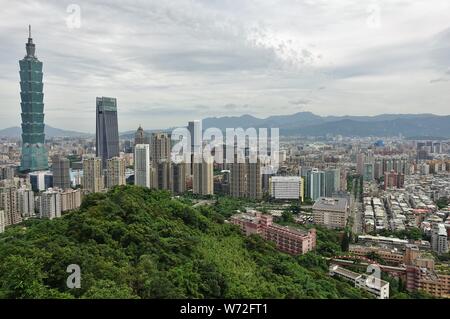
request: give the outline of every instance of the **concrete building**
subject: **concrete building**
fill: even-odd
[[[19,210],[18,201],[18,193],[16,187],[0,187],[0,210],[3,210],[5,215],[5,225],[7,226],[17,224],[22,222],[22,217]]]
[[[66,158],[59,156],[54,156],[52,159],[53,186],[53,187],[63,189],[67,189],[71,188],[70,165],[70,161]]]
[[[0,167],[0,180],[4,180],[13,179],[14,177],[15,171],[15,167],[11,165],[3,165],[1,166]]]
[[[7,225],[6,224],[6,215],[4,210],[0,209],[0,233],[3,233],[4,232]]]
[[[261,236],[265,239],[274,242],[279,250],[280,250],[293,255],[304,254],[315,249],[316,245],[316,229],[311,229],[308,231],[302,231],[299,229],[285,226],[281,226],[274,223],[271,215],[262,214],[262,212],[252,211],[245,213],[237,214],[231,217],[230,221],[231,223],[240,227],[242,232],[247,235],[256,234]]]
[[[240,159],[236,153],[234,162],[229,164],[230,168],[230,195],[233,197],[240,198],[261,199],[263,194],[262,193],[262,186],[261,163],[259,159],[250,160],[247,156],[245,159]]]
[[[102,159],[98,157],[93,158],[88,158],[83,160],[83,181],[82,185],[84,190],[91,193],[101,192],[104,188],[104,184],[102,172],[103,172],[102,165]]]
[[[124,185],[126,184],[125,172],[126,168],[125,160],[122,158],[118,157],[114,157],[112,158],[107,160],[106,179],[106,186],[107,188],[111,188],[115,186]]]
[[[279,199],[294,200],[298,200],[303,201],[304,197],[304,187],[303,178],[299,176],[274,176],[270,178],[269,188],[269,192],[272,198]]]
[[[201,195],[210,195],[214,194],[213,169],[213,162],[212,158],[209,160],[202,159],[194,162],[193,167],[193,193]]]
[[[431,239],[432,250],[439,254],[444,254],[448,252],[449,251],[448,242],[447,232],[444,224],[442,223],[437,223],[433,225]]]
[[[71,189],[66,189],[68,190],[61,190],[60,192],[61,208],[61,212],[64,212],[78,209],[81,205],[82,201],[82,193],[80,189],[75,190]]]
[[[49,171],[35,171],[37,172],[30,173],[29,176],[31,186],[33,191],[37,192],[44,191],[49,188],[53,187],[53,174]]]
[[[143,144],[150,144],[150,141],[148,136],[144,130],[140,125],[135,134],[134,143],[134,145]]]
[[[389,284],[388,282],[374,276],[369,276],[365,274],[360,274],[334,264],[330,264],[329,271],[330,276],[337,276],[354,283],[355,287],[362,289],[374,295],[379,299],[389,299]]]
[[[32,190],[22,187],[17,191],[18,193],[18,206],[19,212],[23,218],[35,217],[35,198],[34,193]]]
[[[134,165],[135,174],[134,185],[141,186],[149,188],[151,187],[151,177],[150,154],[150,145],[146,144],[140,144],[136,145],[135,144],[135,148]]]
[[[37,200],[38,204],[38,207],[40,218],[45,218],[52,219],[56,218],[61,217],[61,196],[59,191],[51,188],[39,195]]]
[[[330,198],[320,197],[314,204],[312,209],[313,211],[313,217],[314,223],[325,226],[329,228],[341,229],[345,228],[349,214],[349,204],[346,198]]]
[[[171,158],[171,135],[167,133],[159,132],[151,134],[150,151],[150,161],[158,163],[161,162],[170,162]]]
[[[171,179],[172,181],[172,192],[175,194],[181,194],[185,192],[186,192],[186,168],[187,164],[183,162],[181,163],[172,163],[171,173],[172,173]]]

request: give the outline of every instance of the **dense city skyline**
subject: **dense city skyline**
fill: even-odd
[[[348,1],[331,4],[325,1],[246,1],[237,5],[231,1],[123,2],[109,1],[107,7],[98,1],[94,3],[80,1],[74,8],[58,1],[27,1],[6,5],[0,14],[1,38],[8,50],[2,51],[0,85],[2,94],[1,127],[18,126],[17,103],[18,92],[17,57],[23,55],[23,41],[28,23],[33,25],[35,41],[39,43],[39,57],[44,63],[46,95],[46,123],[51,126],[93,133],[95,125],[91,115],[95,110],[95,96],[115,96],[119,102],[120,131],[133,130],[138,124],[155,129],[184,125],[186,116],[196,119],[212,116],[251,114],[260,117],[304,111],[311,111],[320,115],[371,115],[385,113],[423,113],[447,114],[450,90],[446,90],[449,82],[448,45],[450,4],[446,1],[375,1],[362,4],[358,1]],[[80,8],[80,25],[74,18]],[[19,16],[30,17],[25,22]]]

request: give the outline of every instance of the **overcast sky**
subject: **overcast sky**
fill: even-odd
[[[28,24],[31,24],[38,58],[44,63],[44,83],[46,124],[60,128],[92,132],[95,128],[95,96],[118,97],[120,131],[136,129],[140,123],[146,129],[185,125],[188,120],[214,116],[251,114],[258,117],[307,111],[322,115],[372,115],[384,113],[423,113],[450,114],[450,1],[444,0],[168,0],[26,1],[0,0],[0,128],[20,125],[20,114],[18,60],[24,57]]]

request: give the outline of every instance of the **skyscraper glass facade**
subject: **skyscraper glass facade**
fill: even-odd
[[[48,154],[45,145],[44,123],[43,82],[42,64],[35,55],[35,45],[31,37],[31,27],[26,50],[27,54],[23,59],[19,61],[20,71],[21,102],[22,134],[22,153],[20,170],[24,172],[28,172],[44,170],[48,169]]]
[[[103,97],[97,97],[96,102],[96,155],[102,159],[103,164],[103,168],[106,168],[106,164],[108,159],[118,156],[120,152],[119,145],[118,118],[117,120],[117,101],[115,98]]]

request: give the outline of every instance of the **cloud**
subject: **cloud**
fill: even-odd
[[[46,0],[0,1],[0,40],[3,48],[0,52],[0,128],[20,124],[20,114],[18,62],[24,55],[28,23],[32,24],[38,57],[44,62],[45,123],[74,130],[95,131],[95,96],[113,96],[118,98],[120,130],[135,129],[139,123],[150,129],[183,125],[193,118],[244,113],[261,117],[292,112],[314,101],[314,112],[322,115],[339,114],[390,113],[394,104],[397,110],[420,113],[426,104],[427,112],[447,114],[450,90],[443,90],[437,85],[423,85],[428,82],[436,83],[450,74],[449,55],[450,34],[449,30],[450,4],[447,0],[402,0],[380,1],[381,26],[375,29],[367,25],[367,2],[355,0],[330,1],[326,0],[166,0],[114,0],[76,1],[81,9],[81,28],[69,29],[66,23],[68,1]]]
[[[297,105],[306,105],[311,103],[311,101],[306,99],[300,99],[298,100],[294,100],[289,102],[290,104]]]

